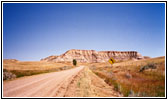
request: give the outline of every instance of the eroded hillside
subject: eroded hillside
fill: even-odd
[[[70,62],[74,59],[75,59],[79,62],[87,63],[102,62],[107,62],[111,57],[118,61],[121,61],[133,59],[135,60],[139,59],[143,59],[143,56],[139,53],[135,51],[103,51],[87,50],[79,50],[74,49],[70,50],[59,56],[50,56],[43,59],[41,59],[41,61],[54,62]]]

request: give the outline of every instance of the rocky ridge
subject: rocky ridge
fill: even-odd
[[[70,62],[74,59],[78,60],[76,61],[79,62],[85,62],[89,63],[100,62],[107,62],[111,57],[118,61],[123,60],[135,59],[135,60],[139,59],[143,59],[144,58],[141,54],[136,51],[103,51],[87,50],[83,50],[71,49],[73,50],[69,50],[63,54],[59,56],[50,56],[43,59],[41,59],[41,61],[45,61],[50,62],[50,61],[55,62]]]

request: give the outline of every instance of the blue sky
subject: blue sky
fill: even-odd
[[[165,3],[101,3],[103,4],[97,3],[80,3],[62,3],[40,3],[42,4],[37,3],[33,4],[29,3],[4,3],[3,6],[3,59],[17,59],[23,61],[37,61],[45,57],[52,55],[59,55],[71,49],[97,50],[98,51],[108,50],[115,51],[137,51],[144,56],[156,57],[165,55]]]

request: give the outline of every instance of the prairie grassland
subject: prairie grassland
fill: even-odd
[[[165,95],[165,57],[157,57],[159,58],[154,58],[143,60],[133,61],[129,61],[117,63],[111,65],[107,62],[108,63],[96,63],[88,65],[93,72],[100,77],[104,79],[104,81],[110,85],[113,85],[115,88],[115,90],[121,92],[124,96],[137,97],[164,97]],[[139,70],[143,68],[147,68],[141,72]],[[149,67],[150,65],[155,66],[157,67],[155,68],[156,67],[151,68]]]
[[[11,72],[16,75],[16,77],[28,76],[38,74],[50,72],[59,71],[69,69],[74,67],[70,62],[60,63],[49,62],[35,61],[22,61],[24,62],[20,61],[4,60],[3,61],[3,69]]]

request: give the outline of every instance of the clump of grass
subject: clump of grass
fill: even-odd
[[[16,78],[16,75],[12,73],[6,69],[3,69],[3,80],[8,80]]]
[[[77,86],[80,87],[80,82],[78,82]]]
[[[114,90],[119,91],[119,85],[114,78],[107,78],[106,77],[105,82],[111,86],[114,86]]]
[[[150,63],[146,65],[141,67],[139,71],[140,72],[142,72],[147,69],[156,69],[156,64],[154,63]]]
[[[94,71],[95,74],[101,78],[105,79],[107,77],[102,73]]]
[[[3,69],[3,72],[8,72],[8,70],[7,69]]]
[[[124,97],[128,97],[132,92],[131,91],[131,87],[130,89],[131,86],[127,84],[128,85],[126,85],[122,83],[120,83],[120,91],[123,95]]]
[[[119,91],[119,85],[114,77],[109,77],[106,75],[102,73],[98,72],[94,72],[95,74],[101,78],[103,78],[105,82],[111,86],[114,86],[114,90]]]

